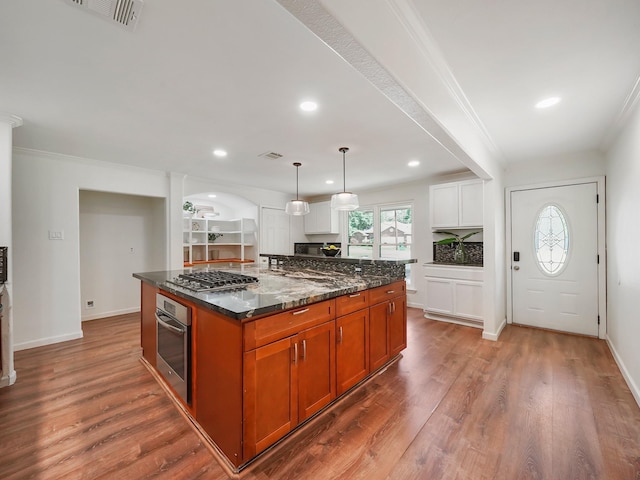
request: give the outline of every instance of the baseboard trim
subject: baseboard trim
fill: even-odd
[[[122,315],[139,312],[141,307],[134,307],[132,308],[120,309],[116,310],[96,313],[90,315],[82,316],[81,321],[86,321],[105,318],[120,315]]]
[[[14,384],[16,380],[16,374],[15,370],[9,373],[9,375],[3,375],[0,379],[0,388],[10,386]]]
[[[62,342],[72,340],[78,339],[83,337],[83,333],[81,329],[80,331],[68,334],[51,337],[42,338],[37,340],[15,344],[13,345],[14,351],[24,350],[38,347]]]
[[[503,320],[495,333],[484,331],[483,330],[482,337],[482,338],[488,340],[493,341],[497,341],[502,331],[505,327],[507,322],[506,318]]]
[[[615,348],[613,343],[607,334],[606,341],[608,346],[616,363],[621,371],[622,375],[639,407],[640,407],[640,390],[633,380],[628,371],[622,359]]]
[[[423,311],[423,316],[428,319],[438,321],[460,325],[479,329],[483,328],[482,322],[473,320],[467,320],[462,318],[444,315],[439,314],[427,311]]]

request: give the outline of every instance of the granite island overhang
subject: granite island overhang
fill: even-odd
[[[291,434],[306,425],[336,402],[397,360],[407,344],[407,315],[404,265],[415,261],[368,262],[331,260],[307,262],[298,258],[279,256],[270,259],[269,266],[228,264],[174,271],[138,273],[133,275],[142,281],[141,296],[141,333],[142,361],[188,418],[224,468],[231,474],[237,473]],[[157,298],[169,299],[189,308],[192,313],[189,331],[184,337],[184,354],[178,364],[185,369],[186,396],[172,384],[171,379],[175,374],[161,370],[161,350],[167,347],[159,340],[162,327],[156,308],[164,303]],[[180,273],[203,270],[203,268],[255,276],[259,282],[240,289],[224,292],[194,292],[167,282]],[[168,348],[169,357],[181,350]]]
[[[347,294],[369,289],[404,279],[405,264],[416,263],[416,259],[400,260],[375,260],[334,257],[319,257],[276,255],[264,255],[277,264],[264,266],[252,264],[217,264],[188,268],[181,270],[134,273],[134,277],[163,290],[234,319],[241,320],[257,316],[298,307]],[[255,277],[259,282],[241,289],[212,292],[194,292],[168,282],[183,272],[201,271],[216,270],[233,272]]]

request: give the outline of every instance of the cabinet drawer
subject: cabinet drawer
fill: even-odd
[[[373,305],[406,293],[406,286],[405,281],[397,281],[390,284],[369,290],[369,301],[370,305]]]
[[[244,324],[244,351],[248,351],[281,339],[335,318],[335,299],[329,300],[292,309],[285,312],[262,318]]]
[[[363,291],[357,292],[341,296],[336,299],[336,316],[339,317],[356,311],[369,306],[369,298],[368,289]]]

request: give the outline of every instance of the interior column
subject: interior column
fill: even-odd
[[[0,246],[8,246],[8,270],[7,281],[0,289],[4,288],[2,296],[3,311],[1,317],[0,333],[1,351],[1,366],[0,387],[12,385],[16,379],[16,374],[14,367],[12,333],[13,328],[12,299],[12,182],[12,129],[23,125],[22,118],[6,113],[0,112]]]

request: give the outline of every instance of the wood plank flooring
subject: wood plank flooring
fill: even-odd
[[[604,341],[520,327],[507,327],[497,342],[483,341],[476,329],[424,319],[420,310],[409,309],[408,347],[399,360],[245,469],[238,477],[249,480],[278,479],[422,479],[592,479],[621,480],[640,479],[640,412]],[[16,353],[17,383],[0,391],[0,479],[225,479],[229,478],[139,360],[139,316],[134,314],[87,322],[83,326],[85,338]]]

